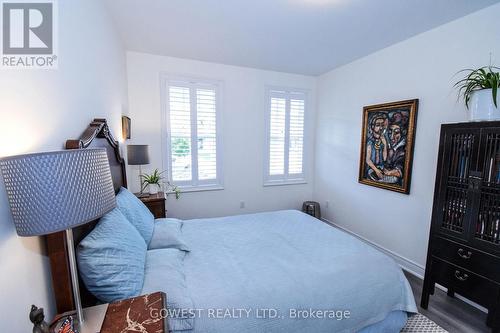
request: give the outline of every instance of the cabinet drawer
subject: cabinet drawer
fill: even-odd
[[[455,242],[438,237],[436,237],[433,246],[432,254],[434,256],[459,266],[500,283],[500,258],[494,256],[486,253],[463,245]]]
[[[500,285],[460,267],[438,259],[439,258],[432,258],[432,280],[448,288],[452,288],[453,290],[471,300],[488,308],[497,301],[500,289]]]

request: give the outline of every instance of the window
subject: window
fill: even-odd
[[[274,185],[300,183],[305,183],[304,160],[304,150],[305,114],[307,97],[306,92],[283,89],[268,89],[267,94],[268,98],[267,109],[267,153],[264,185]]]
[[[169,179],[174,183],[185,190],[217,189],[221,187],[220,141],[218,136],[220,95],[220,83],[191,79],[174,79],[167,77],[162,77],[162,85],[165,116],[167,150],[166,157],[168,167]]]

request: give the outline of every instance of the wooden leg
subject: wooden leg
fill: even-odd
[[[487,319],[487,325],[492,328],[492,332],[495,333],[500,333],[500,305],[498,304],[497,303],[496,307],[489,308]]]
[[[427,309],[428,308],[429,300],[431,293],[432,287],[434,284],[428,281],[430,279],[426,279],[425,281],[424,279],[424,283],[422,291],[421,300],[421,304],[420,304],[423,309]]]
[[[450,287],[449,289],[448,287],[447,294],[449,297],[454,297],[455,295],[454,289],[453,291]]]
[[[431,266],[431,257],[428,255],[426,267],[425,272],[424,281],[422,291],[421,300],[421,304],[420,304],[423,309],[427,309],[428,307],[430,295],[434,293],[434,287],[435,283],[432,281]]]
[[[429,301],[430,295],[428,292],[423,291],[421,297],[421,305],[420,303],[421,308],[426,309],[428,308]]]
[[[430,291],[430,295],[434,295],[435,291],[435,284],[433,283],[431,283],[430,289],[429,293]]]

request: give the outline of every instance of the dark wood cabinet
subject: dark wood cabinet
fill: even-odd
[[[154,194],[141,197],[137,194],[136,194],[141,201],[146,205],[153,215],[154,215],[155,219],[160,218],[164,218],[166,217],[166,213],[165,202],[166,201],[165,196],[163,192],[159,192],[156,194]]]
[[[436,283],[448,288],[448,295],[453,296],[455,292],[485,307],[489,310],[487,323],[494,332],[500,332],[500,121],[447,124],[442,125],[441,132],[430,236],[421,306],[427,308]]]

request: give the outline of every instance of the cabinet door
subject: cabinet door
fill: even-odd
[[[468,241],[468,222],[470,217],[473,198],[469,190],[469,181],[470,177],[477,168],[477,163],[479,151],[480,129],[446,128],[442,130],[445,131],[442,144],[441,169],[441,174],[436,175],[440,178],[440,188],[438,196],[438,202],[437,211],[435,217],[435,227],[438,232],[463,241]]]
[[[478,208],[474,211],[474,215],[471,220],[470,241],[475,247],[482,248],[489,251],[500,251],[500,128],[484,128],[481,133],[481,139],[478,169],[480,172],[481,178],[475,193],[475,198]]]

